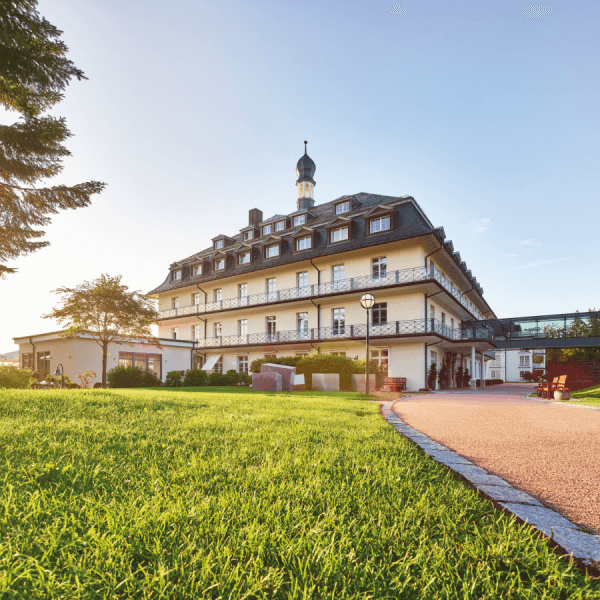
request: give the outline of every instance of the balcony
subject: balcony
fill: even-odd
[[[316,328],[309,328],[301,330],[281,331],[272,334],[268,333],[257,333],[234,336],[227,336],[197,340],[198,348],[218,348],[251,346],[309,342],[318,342],[347,339],[352,340],[366,338],[367,324],[360,325],[341,325],[332,327]],[[454,329],[434,319],[396,321],[378,325],[369,325],[369,335],[372,338],[411,336],[434,334],[445,337],[452,341],[493,341],[493,335],[491,331],[486,329]]]
[[[419,267],[389,272],[384,276],[378,277],[370,275],[302,287],[292,288],[279,291],[261,293],[200,304],[193,304],[180,307],[160,310],[160,320],[178,317],[211,313],[240,308],[255,307],[289,301],[316,298],[341,293],[362,291],[385,287],[390,287],[414,283],[435,281],[478,320],[483,320],[483,316],[467,298],[434,266],[428,267]]]

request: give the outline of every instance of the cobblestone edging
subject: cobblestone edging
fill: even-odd
[[[553,541],[574,558],[589,566],[596,566],[593,562],[600,562],[600,536],[585,533],[577,526],[554,511],[544,507],[539,501],[526,493],[513,487],[506,481],[488,472],[408,425],[391,410],[395,401],[382,404],[382,415],[399,433],[416,443],[423,451],[437,461],[447,466],[461,475],[481,492],[521,520],[528,523]]]

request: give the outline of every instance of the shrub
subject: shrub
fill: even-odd
[[[435,389],[435,386],[438,372],[437,371],[437,367],[435,363],[432,363],[429,370],[427,382],[428,382],[428,387],[431,389]]]
[[[313,373],[338,373],[340,376],[340,389],[349,389],[351,384],[351,376],[354,372],[364,372],[364,361],[361,370],[359,364],[350,358],[328,354],[313,353],[307,356],[301,357],[296,366],[297,374],[304,374],[306,389],[312,389],[312,377]]]
[[[250,371],[253,373],[260,373],[262,365],[266,363],[277,364],[287,366],[297,367],[298,363],[305,357],[301,356],[283,356],[285,357],[263,358],[254,360],[250,365]],[[298,374],[300,372],[297,370]]]
[[[95,372],[91,370],[86,370],[82,372],[79,369],[77,377],[80,379],[82,388],[88,388],[91,381],[93,379],[97,376]]]
[[[61,384],[61,376],[56,376],[51,374],[47,374],[45,378],[46,382],[53,384],[60,388]],[[72,381],[68,375],[64,375],[65,388],[68,389]]]
[[[208,376],[205,370],[199,369],[191,369],[186,371],[184,377],[183,381],[183,385],[187,387],[192,387],[203,386],[207,385]]]
[[[183,384],[183,379],[185,371],[182,370],[178,371],[171,371],[167,373],[165,380],[165,386],[172,387],[181,387]]]
[[[526,371],[528,372],[524,372],[521,374],[521,378],[525,381],[529,382],[533,382],[536,378],[534,374],[532,372]]]
[[[98,389],[102,388],[102,384],[101,382],[97,382],[92,385],[93,389]]]
[[[387,367],[383,365],[380,366],[375,360],[371,360],[369,364],[369,371],[370,375],[375,374],[376,380],[376,388],[381,388],[383,384],[384,379],[387,375]],[[358,361],[354,361],[354,369],[353,374],[365,374],[366,358]]]
[[[235,370],[229,370],[226,374],[227,385],[230,386],[236,386],[240,380],[239,375]]]
[[[107,381],[110,388],[123,388],[144,387],[145,379],[146,372],[141,368],[133,366],[116,366],[107,373]]]
[[[238,374],[239,378],[239,384],[247,386],[251,384],[251,376],[247,373],[242,372]]]
[[[208,386],[224,386],[228,385],[227,380],[227,376],[221,373],[212,373],[208,375]]]
[[[0,388],[20,388],[22,389],[31,388],[35,380],[33,372],[27,368],[22,369],[18,367],[10,365],[0,365]]]
[[[76,383],[72,383],[68,385],[68,389],[79,389],[82,387],[78,384]]]

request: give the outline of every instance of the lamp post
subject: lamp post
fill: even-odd
[[[65,388],[64,387],[64,369],[63,364],[59,363],[56,368],[54,375],[59,376],[60,374],[61,378],[61,389]]]
[[[365,385],[365,395],[369,395],[370,390],[369,373],[369,327],[370,323],[369,314],[370,309],[372,308],[375,302],[375,297],[370,293],[366,293],[361,297],[360,302],[361,306],[366,309],[367,315],[366,340],[366,355],[365,378],[366,376]]]

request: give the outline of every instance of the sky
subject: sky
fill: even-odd
[[[70,58],[89,80],[72,82],[52,114],[64,116],[73,135],[62,173],[49,184],[106,181],[107,187],[88,208],[60,213],[45,230],[51,246],[7,264],[20,270],[0,281],[0,353],[15,349],[11,338],[60,329],[54,321],[42,318],[60,299],[52,290],[108,274],[121,274],[129,288],[147,292],[165,280],[170,264],[211,245],[211,238],[221,233],[232,235],[248,224],[248,209],[258,207],[267,218],[296,208],[295,166],[308,139],[308,152],[316,164],[315,201],[320,203],[360,192],[414,197],[436,227],[441,225],[484,289],[485,298],[500,318],[600,309],[600,259],[598,254],[600,126],[600,3],[576,1],[532,5],[526,0],[495,3],[478,1],[334,2],[211,2],[175,0],[39,0],[39,12],[63,31]],[[2,113],[0,123],[13,123],[15,114]]]

